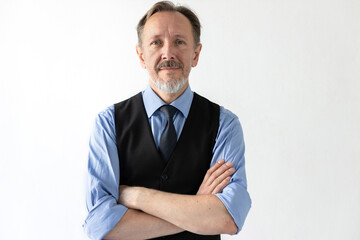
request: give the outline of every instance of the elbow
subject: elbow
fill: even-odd
[[[220,218],[216,221],[215,227],[213,224],[212,228],[213,232],[206,234],[226,234],[233,235],[237,233],[238,232],[238,228],[234,220],[230,215],[231,214],[227,214],[225,215],[224,215]],[[218,220],[220,219],[220,221]]]
[[[211,222],[207,221],[200,221],[201,224],[192,224],[191,227],[186,228],[186,226],[184,229],[191,232],[202,235],[206,235],[227,234],[232,235],[237,234],[238,230],[237,226],[231,216],[227,216],[225,217],[221,217],[216,220]]]
[[[235,223],[233,226],[229,227],[227,234],[231,235],[235,235],[238,231],[238,229]]]
[[[221,233],[226,234],[233,235],[237,233],[238,229],[236,224],[232,218],[230,217],[232,219],[229,219],[225,221],[224,220],[223,232]]]

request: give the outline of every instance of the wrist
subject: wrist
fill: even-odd
[[[119,198],[118,203],[123,205],[127,207],[127,208],[136,209],[140,209],[138,208],[139,204],[138,203],[141,198],[141,187],[131,187],[123,185],[122,184],[119,188]]]
[[[143,192],[145,188],[141,187],[133,187],[133,196],[134,196],[132,200],[132,204],[134,209],[136,209],[141,210],[141,206],[140,202],[143,197],[143,193],[141,192]]]
[[[134,188],[135,194],[135,196],[133,204],[134,204],[134,208],[138,209],[139,210],[144,211],[144,205],[150,201],[149,198],[150,194],[154,190],[143,187],[136,187]]]

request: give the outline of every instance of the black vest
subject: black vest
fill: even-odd
[[[168,192],[183,194],[196,194],[198,189],[201,184],[206,172],[209,168],[212,157],[212,152],[217,134],[219,125],[219,106],[194,93],[193,101],[191,106],[190,111],[175,149],[166,165],[164,163],[156,147],[143,102],[142,94],[140,93],[131,98],[114,105],[117,148],[119,157],[120,167],[120,184],[132,186],[141,186]],[[157,239],[177,239],[181,240],[202,239],[220,239],[220,235],[210,236],[203,236],[187,232],[183,232],[178,234],[163,237]]]

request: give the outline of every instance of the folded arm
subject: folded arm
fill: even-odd
[[[105,239],[141,239],[155,237],[172,234],[182,231],[188,227],[180,225],[176,226],[168,221],[135,209],[129,209],[124,205],[120,204],[119,197],[119,163],[117,153],[115,135],[115,127],[113,121],[113,108],[111,107],[98,116],[90,141],[89,168],[88,167],[89,185],[87,188],[87,205],[89,213],[85,222],[84,227],[86,231],[91,239],[103,239],[105,234]],[[244,146],[242,132],[240,124],[237,119],[222,109],[219,132],[213,152],[214,154],[211,166],[215,166],[217,160],[223,158],[234,163],[236,170],[232,176],[230,184],[228,176],[220,181],[215,176],[208,173],[198,191],[198,195],[216,194],[217,200],[221,200],[227,210],[226,214],[230,213],[236,223],[238,232],[241,229],[251,205],[251,201],[246,189],[246,180],[244,164]],[[201,202],[206,200],[211,208],[213,203],[220,204],[212,198],[201,197],[195,199]],[[194,232],[201,232],[201,226]]]
[[[123,187],[122,192],[130,198],[124,204],[131,208],[138,209],[147,213],[165,220],[185,230],[199,234],[207,235],[220,234],[222,233],[233,234],[237,232],[237,228],[232,218],[223,204],[216,196],[212,195],[194,195],[196,196],[175,194],[139,187]]]
[[[225,164],[223,159],[208,170],[208,171],[198,191],[197,195],[184,195],[168,193],[141,187],[136,187],[120,186],[119,190],[120,194],[119,203],[129,208],[123,217],[115,227],[106,235],[105,239],[139,239],[150,238],[173,234],[181,232],[185,230],[200,234],[206,234],[235,233],[237,229],[235,223],[222,203],[214,194],[221,192],[224,187],[229,183],[230,177],[234,172],[234,168],[231,168],[232,164],[230,163]],[[140,230],[138,226],[142,226]]]
[[[143,211],[172,223],[181,228],[193,232],[203,234],[211,234],[226,233],[233,234],[238,232],[242,227],[251,206],[251,200],[247,191],[244,152],[245,150],[242,129],[238,118],[228,110],[221,108],[219,131],[213,153],[212,168],[208,171],[200,188],[197,196],[190,196],[167,193],[144,188],[131,188],[124,186],[120,186],[120,195],[119,202],[125,206]],[[233,162],[236,170],[226,177],[220,180],[215,173],[219,166],[216,162],[216,159],[223,159]]]

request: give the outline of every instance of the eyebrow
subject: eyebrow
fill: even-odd
[[[177,38],[187,38],[185,35],[177,34],[174,36]]]
[[[180,38],[187,39],[186,35],[177,34],[176,33],[174,37],[176,38]],[[157,35],[151,36],[150,39],[159,38],[163,36],[159,34],[158,34]]]

